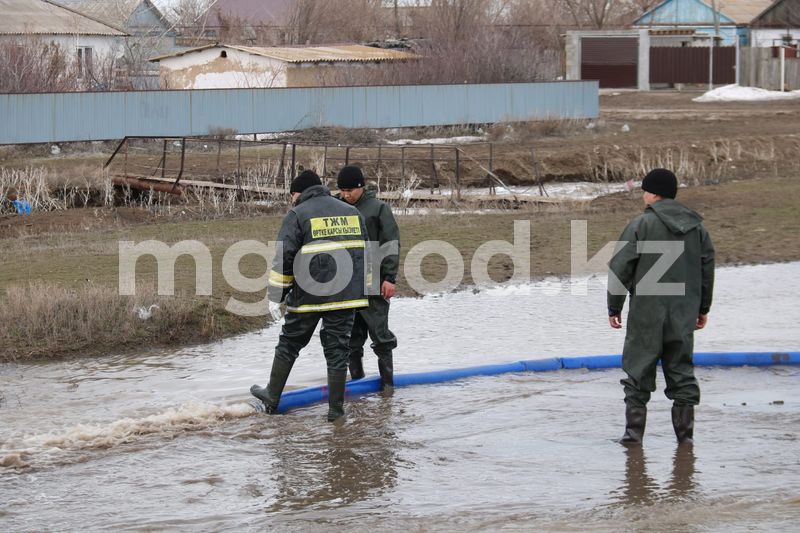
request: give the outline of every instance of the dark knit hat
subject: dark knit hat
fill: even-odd
[[[314,172],[310,170],[304,170],[291,182],[290,193],[294,193],[296,192],[301,193],[310,187],[317,185],[322,185],[320,177]]]
[[[341,190],[345,190],[358,188],[366,186],[363,174],[359,167],[353,165],[349,165],[344,167],[339,171],[337,179],[337,188]]]
[[[645,177],[642,182],[642,189],[647,192],[653,193],[663,197],[673,199],[676,197],[678,185],[677,179],[673,172],[666,169],[658,168],[650,171]]]

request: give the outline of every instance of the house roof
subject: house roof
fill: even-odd
[[[158,8],[149,0],[54,0],[56,3],[74,10],[93,18],[118,27],[126,27],[131,17],[141,4],[147,9],[165,25],[171,25]]]
[[[274,59],[288,63],[344,62],[365,62],[415,59],[419,56],[406,52],[377,48],[361,45],[338,45],[307,47],[255,47],[221,44],[212,44],[185,50],[172,54],[151,58],[150,61],[159,61],[213,48],[224,48],[236,50],[258,56]]]
[[[717,0],[717,9],[721,16],[721,24],[747,25],[772,5],[774,0]],[[684,18],[670,21],[656,22],[654,24],[671,25],[708,25],[713,12],[711,0],[695,0],[691,3],[695,8],[698,4],[707,7],[707,16],[702,16],[695,20],[691,20],[690,12],[697,16],[698,11],[694,9],[687,9],[689,3],[683,3],[679,0],[664,0],[635,20],[633,24],[639,24],[648,19],[652,22],[654,18],[658,17],[657,13],[662,12],[666,5],[673,3],[678,4],[675,9],[686,9],[681,12]]]
[[[245,21],[254,26],[263,25],[284,25],[296,0],[215,0],[209,9],[208,26],[217,26],[221,24],[219,14],[224,17],[235,18]]]
[[[738,24],[748,24],[752,21],[772,5],[773,0],[718,0],[717,5],[718,11]]]
[[[48,0],[0,0],[0,35],[56,35],[71,34],[110,36],[123,36],[127,34],[122,30],[80,13],[72,9],[58,5]]]

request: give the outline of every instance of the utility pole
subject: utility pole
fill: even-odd
[[[716,42],[719,38],[719,19],[716,0],[712,0],[712,5],[714,29],[714,35],[710,38],[709,53],[709,91],[713,90],[713,62],[714,49]],[[737,38],[735,34],[734,32],[734,37]]]

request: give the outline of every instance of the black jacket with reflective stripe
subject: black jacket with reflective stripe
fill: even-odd
[[[331,196],[326,187],[319,185],[306,189],[284,219],[277,238],[278,248],[269,277],[269,299],[278,303],[286,298],[288,312],[320,312],[368,306],[368,301],[364,295],[365,284],[364,265],[365,240],[367,236],[364,220],[357,209]]]
[[[364,217],[367,230],[370,241],[375,242],[382,246],[392,242],[396,243],[396,253],[392,253],[383,258],[380,267],[380,281],[387,280],[395,284],[399,266],[399,251],[400,239],[399,228],[389,205],[378,199],[373,191],[365,191],[354,205]]]

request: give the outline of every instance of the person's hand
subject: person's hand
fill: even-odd
[[[621,314],[616,314],[618,315],[611,315],[608,317],[609,323],[610,326],[615,329],[621,329],[622,325],[621,318]]]
[[[283,317],[284,313],[280,303],[269,301],[268,308],[269,308],[269,312],[274,321],[276,322],[280,321]]]
[[[395,292],[395,284],[388,281],[383,281],[381,288],[381,295],[384,299],[389,300],[394,296]]]
[[[696,328],[697,330],[702,329],[705,327],[708,321],[708,315],[706,314],[699,314],[697,318],[696,324]]]

